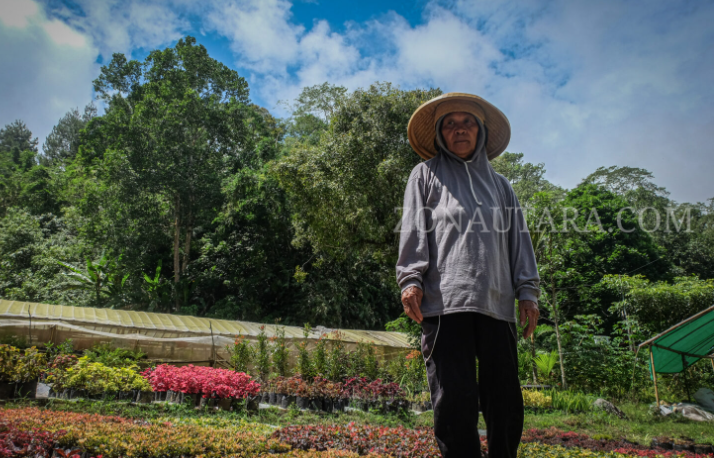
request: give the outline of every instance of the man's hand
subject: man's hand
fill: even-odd
[[[423,293],[421,289],[415,286],[411,286],[402,292],[401,298],[403,305],[405,314],[418,323],[422,323],[423,317],[420,310]]]
[[[528,322],[528,326],[523,330],[523,337],[526,339],[532,335],[536,327],[539,316],[539,311],[537,303],[527,300],[518,301],[520,326],[523,327],[526,325],[526,318]]]

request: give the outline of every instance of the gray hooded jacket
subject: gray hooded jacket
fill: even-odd
[[[423,292],[421,311],[425,317],[468,311],[478,312],[494,318],[511,322],[516,322],[515,299],[537,301],[540,295],[538,270],[530,237],[519,202],[508,180],[494,171],[486,155],[484,129],[479,119],[480,128],[476,151],[467,161],[447,150],[439,135],[440,153],[433,158],[416,166],[411,173],[405,190],[398,259],[396,270],[398,283],[402,291],[411,286],[418,286]]]

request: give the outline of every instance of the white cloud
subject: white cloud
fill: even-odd
[[[78,0],[76,3],[82,13],[78,15],[76,10],[60,7],[52,10],[52,14],[57,16],[74,28],[92,37],[103,55],[110,57],[112,53],[119,52],[128,55],[137,48],[151,49],[168,45],[182,37],[191,27],[190,23],[182,14],[196,7],[182,1],[142,0]]]
[[[40,140],[40,145],[58,119],[73,107],[82,107],[92,100],[92,79],[96,77],[98,69],[95,63],[97,52],[89,39],[61,22],[48,19],[43,9],[36,3],[29,0],[10,3],[22,5],[20,10],[8,10],[4,0],[0,25],[0,61],[2,65],[0,72],[0,127],[17,119],[22,119]],[[8,16],[16,19],[6,20]]]
[[[25,28],[28,24],[28,19],[38,13],[38,8],[37,4],[30,0],[0,0],[0,20],[6,27]]]
[[[706,2],[675,3],[654,0],[645,7],[636,3],[611,0],[588,2],[573,0],[512,0],[508,1],[474,0],[434,1],[425,6],[421,22],[415,26],[395,12],[387,12],[364,23],[349,22],[340,32],[319,17],[312,24],[300,25],[293,19],[290,0],[218,0],[200,3],[189,0],[77,0],[81,13],[65,8],[53,9],[49,20],[32,0],[0,0],[0,38],[4,39],[0,57],[11,64],[2,70],[3,99],[15,107],[1,109],[2,118],[40,116],[25,98],[33,85],[41,87],[47,104],[67,109],[86,103],[73,93],[88,94],[97,69],[94,56],[167,46],[190,31],[227,37],[236,68],[249,79],[253,97],[273,110],[277,101],[293,99],[303,87],[327,81],[354,89],[387,80],[404,88],[430,87],[478,93],[495,103],[509,116],[513,129],[510,151],[526,153],[526,160],[546,163],[548,179],[570,188],[599,166],[624,165],[646,168],[654,173],[658,183],[670,189],[677,200],[701,201],[714,195],[708,174],[714,167],[712,150],[714,115],[714,35],[710,26],[714,18],[714,5]]]

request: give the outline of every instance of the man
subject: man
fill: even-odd
[[[414,168],[406,185],[398,260],[396,268],[405,314],[422,325],[422,348],[434,411],[435,436],[444,458],[480,457],[480,444],[477,426],[479,405],[486,421],[490,458],[516,457],[523,426],[523,403],[518,375],[515,299],[518,299],[520,321],[526,338],[534,331],[538,318],[539,278],[533,249],[518,199],[506,178],[495,172],[489,162],[504,151],[510,139],[510,125],[504,114],[489,102],[471,94],[449,93],[431,100],[417,109],[409,122],[408,135],[411,146],[425,160]]]

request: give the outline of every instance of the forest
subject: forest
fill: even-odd
[[[21,119],[0,129],[0,297],[11,300],[149,311],[271,323],[349,328],[415,330],[402,314],[395,274],[401,201],[409,173],[421,160],[408,145],[406,125],[417,106],[441,93],[435,88],[407,90],[382,82],[354,91],[328,83],[304,88],[296,100],[283,103],[292,115],[281,119],[251,102],[247,80],[212,57],[190,36],[169,48],[153,51],[141,62],[116,53],[94,82],[95,102],[66,112],[41,145]],[[544,366],[543,378],[601,389],[604,377],[631,378],[631,356],[638,343],[714,303],[714,199],[695,203],[675,203],[647,169],[614,165],[596,169],[571,190],[547,181],[545,164],[527,162],[527,152],[506,152],[491,164],[510,181],[525,212],[541,275],[541,323],[532,342],[522,342],[523,353]],[[535,365],[524,363],[523,372],[537,377]],[[567,367],[557,367],[558,353],[568,361]],[[574,222],[584,230],[561,230]],[[622,231],[617,218],[633,230]]]

